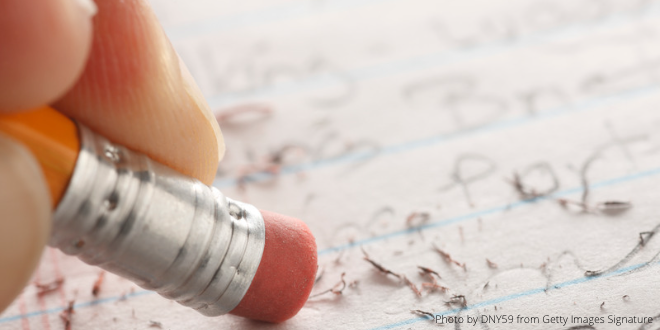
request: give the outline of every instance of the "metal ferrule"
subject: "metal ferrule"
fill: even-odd
[[[68,189],[55,211],[53,230],[49,245],[60,249],[66,254],[75,255],[88,264],[95,265],[131,280],[143,288],[156,291],[163,296],[195,309],[204,315],[213,316],[227,313],[236,307],[247,291],[260,263],[265,243],[265,229],[262,216],[255,207],[226,198],[220,191],[179,173],[139,153],[114,144],[79,124],[81,148]]]

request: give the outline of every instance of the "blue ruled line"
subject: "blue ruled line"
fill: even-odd
[[[377,242],[388,238],[400,236],[411,233],[415,233],[421,230],[445,226],[447,225],[478,218],[478,217],[520,207],[531,203],[536,200],[528,200],[500,206],[432,223],[418,227],[390,233],[344,245],[329,248],[317,251],[320,256],[331,253]],[[633,181],[658,175],[660,174],[660,167],[654,169],[598,182],[590,186],[590,189],[594,189],[612,186]],[[118,301],[125,298],[134,297],[155,293],[156,292],[144,290],[125,295],[105,298],[83,303],[76,304],[74,308],[81,308]],[[64,308],[59,307],[55,308],[0,318],[0,324],[41,315],[61,312]],[[521,297],[531,295],[537,292],[533,290],[515,295],[506,296],[471,306],[471,308],[476,308],[500,302],[512,300],[516,297]],[[419,319],[411,319],[376,329],[389,329],[411,323],[419,322]],[[553,196],[563,196],[582,192],[582,187],[563,190]],[[588,281],[593,278],[583,278],[558,284],[559,288]],[[629,270],[629,268],[625,268],[620,271]],[[633,267],[641,267],[641,264]]]
[[[433,145],[462,136],[469,135],[473,133],[518,126],[523,123],[537,120],[538,119],[522,118],[500,123],[480,129],[448,135],[441,135],[388,147],[378,152],[355,153],[332,159],[296,166],[285,168],[283,174],[290,174],[323,167],[338,163],[346,163],[370,159],[379,155],[405,152],[416,149]],[[423,230],[447,225],[502,211],[507,208],[519,207],[530,203],[530,201],[523,201],[506,206],[493,208],[433,223],[420,227]],[[419,228],[415,228],[410,230],[395,232],[351,244],[320,250],[319,254],[321,255],[379,241],[391,237],[399,236],[413,232],[417,232]],[[467,310],[483,307],[534,295],[545,292],[545,288],[538,288],[490,300],[468,306]],[[591,188],[597,188],[610,186],[660,174],[660,168],[604,181],[594,184]],[[623,273],[643,266],[643,264],[637,264],[602,276],[594,277],[584,277],[560,283],[550,289],[552,290],[585,283],[595,279],[605,278]],[[111,297],[75,304],[75,308],[82,308],[114,302],[124,299],[147,295],[155,292],[144,290],[120,296]],[[61,312],[66,308],[58,307],[45,310],[0,318],[0,324],[41,315]],[[282,15],[282,19],[304,14],[304,10],[288,8],[290,9],[278,9],[280,14],[266,14],[264,21],[277,19],[273,16]],[[224,28],[240,26],[260,20],[252,19],[236,18],[233,24],[231,21],[211,26],[215,28]],[[336,1],[347,8],[380,3],[386,0],[371,0],[355,1]],[[416,318],[375,328],[372,330],[390,329],[423,321],[423,318]],[[368,78],[383,73],[371,72],[372,67],[358,72],[358,77],[362,76]],[[197,27],[190,25],[175,33],[193,33]],[[580,187],[561,192],[557,195],[565,195],[581,191]],[[449,315],[461,311],[457,309],[436,314],[438,315]],[[651,87],[638,92],[647,95]],[[653,85],[652,90],[657,89]],[[236,184],[235,179],[232,185]],[[399,72],[395,68],[394,72]],[[271,177],[266,175],[266,179]]]
[[[145,290],[141,290],[143,291],[138,291],[124,295],[105,298],[94,300],[88,302],[78,303],[74,304],[74,310],[77,309],[82,308],[114,302],[126,299],[146,295],[153,294],[156,292]],[[67,307],[57,307],[39,311],[29,312],[29,313],[0,318],[0,324],[20,320],[25,318],[29,318],[46,314],[50,314],[57,313],[64,311]]]
[[[368,6],[377,5],[400,0],[335,0],[331,1],[327,1],[322,4],[314,1],[301,1],[291,4],[287,4],[235,14],[207,19],[196,22],[173,26],[165,26],[164,29],[169,38],[174,41],[183,40],[192,37],[196,37],[211,33],[261,25],[303,17],[308,17],[313,14],[323,14],[354,9]]]
[[[491,208],[435,222],[428,223],[419,227],[407,228],[403,230],[392,232],[386,234],[365,239],[346,244],[328,248],[318,251],[319,256],[360,246],[369,244],[391,238],[416,233],[419,231],[433,228],[442,227],[485,216],[513,209],[542,200],[554,197],[560,197],[577,193],[581,193],[583,190],[582,186],[561,191],[550,196],[527,200],[523,200],[512,203]],[[596,189],[620,184],[658,175],[660,174],[660,168],[654,169],[612,179],[598,182],[590,186],[590,189]]]
[[[501,121],[470,130],[453,133],[436,135],[429,137],[383,147],[377,150],[348,153],[337,157],[283,167],[277,175],[290,175],[337,165],[352,163],[369,160],[379,156],[396,154],[408,152],[423,148],[430,147],[465,137],[512,128],[562,115],[591,110],[604,106],[611,105],[654,94],[658,92],[658,84],[625,91],[610,95],[589,99],[574,105],[554,109],[532,116],[524,116],[508,120]],[[247,176],[244,182],[261,182],[273,179],[274,175],[265,171]],[[239,181],[235,178],[215,179],[213,185],[219,189],[236,187]]]
[[[485,301],[470,305],[462,309],[455,309],[433,314],[439,316],[445,316],[455,314],[462,311],[467,311],[494,305],[500,303],[512,301],[517,299],[531,296],[581,284],[603,278],[607,278],[625,273],[643,267],[646,263],[640,263],[635,265],[629,266],[603,275],[590,277],[582,277],[552,285],[546,291],[546,287],[533,289]],[[412,324],[423,321],[430,321],[428,318],[418,317],[370,329],[368,330],[385,330],[392,329]],[[653,264],[655,267],[658,263]]]
[[[537,33],[514,40],[496,41],[469,48],[463,48],[418,56],[377,65],[364,67],[341,73],[354,81],[361,81],[379,79],[406,72],[454,65],[461,62],[494,55],[504,51],[513,50],[554,40],[591,32],[600,28],[610,28],[634,22],[639,15],[635,13],[617,13],[602,18],[596,21],[581,22]],[[212,108],[217,108],[256,98],[267,98],[337,85],[337,79],[327,75],[317,75],[301,81],[295,81],[238,92],[231,92],[213,95],[206,98]],[[643,15],[654,17],[660,14],[660,5],[654,4],[648,6]]]

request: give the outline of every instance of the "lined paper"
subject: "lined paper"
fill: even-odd
[[[101,271],[51,249],[47,250],[32,283],[9,309],[0,314],[0,329],[63,329],[59,314],[71,300],[76,300],[71,329],[141,329],[160,326],[164,329],[435,329],[438,325],[416,311],[488,321],[446,325],[453,328],[508,329],[651,329],[660,319],[660,309],[655,303],[660,292],[660,242],[653,234],[660,224],[657,187],[660,183],[660,42],[660,2],[651,0],[493,1],[366,0],[186,1],[153,0],[152,5],[173,43],[220,120],[228,149],[214,184],[227,196],[305,220],[317,238],[320,274],[312,295],[340,287],[341,273],[347,285],[340,294],[326,293],[311,297],[297,317],[276,326],[229,316],[208,318],[108,273],[97,298],[90,292]],[[47,283],[64,276],[61,289],[39,296],[35,283]],[[608,321],[630,316],[653,318],[653,324],[615,324]],[[385,275],[364,259],[365,253],[375,262],[400,276]],[[438,272],[433,291],[430,275],[420,275],[418,265]],[[579,317],[577,324],[551,317]],[[538,316],[540,324],[523,323]],[[588,318],[605,320],[589,326]]]

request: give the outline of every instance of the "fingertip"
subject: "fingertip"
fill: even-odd
[[[212,184],[217,168],[218,162],[224,152],[224,142],[217,123],[197,86],[169,42],[150,6],[143,0],[120,1],[98,1],[99,11],[94,20],[94,35],[91,53],[83,73],[72,89],[53,105],[56,109],[77,120],[114,142],[144,153],[184,174],[194,177],[207,184]]]
[[[12,111],[31,108],[52,102],[72,86],[82,71],[91,44],[92,28],[92,19],[95,8],[94,2],[90,0],[2,0],[0,4],[0,73],[0,109]]]
[[[224,138],[218,123],[212,111],[206,102],[204,97],[187,67],[181,58],[179,56],[179,65],[181,72],[183,82],[186,87],[186,91],[191,98],[192,102],[197,104],[202,114],[210,125],[216,139],[218,154],[218,162],[221,161],[225,153],[225,147]]]
[[[50,201],[42,173],[36,161],[28,151],[17,143],[5,136],[0,134],[0,188],[0,209],[2,213],[0,220],[0,311],[4,310],[21,291],[28,281],[37,265],[50,232]]]

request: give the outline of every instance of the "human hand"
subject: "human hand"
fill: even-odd
[[[142,152],[159,161],[207,184],[212,182],[218,163],[224,152],[224,142],[217,123],[197,86],[169,42],[146,0],[97,0],[96,4],[90,0],[1,0],[0,5],[0,113],[23,111],[48,103],[68,116],[79,121],[112,141]],[[0,311],[4,310],[21,291],[35,268],[50,232],[51,211],[50,198],[39,166],[26,149],[0,132]]]

